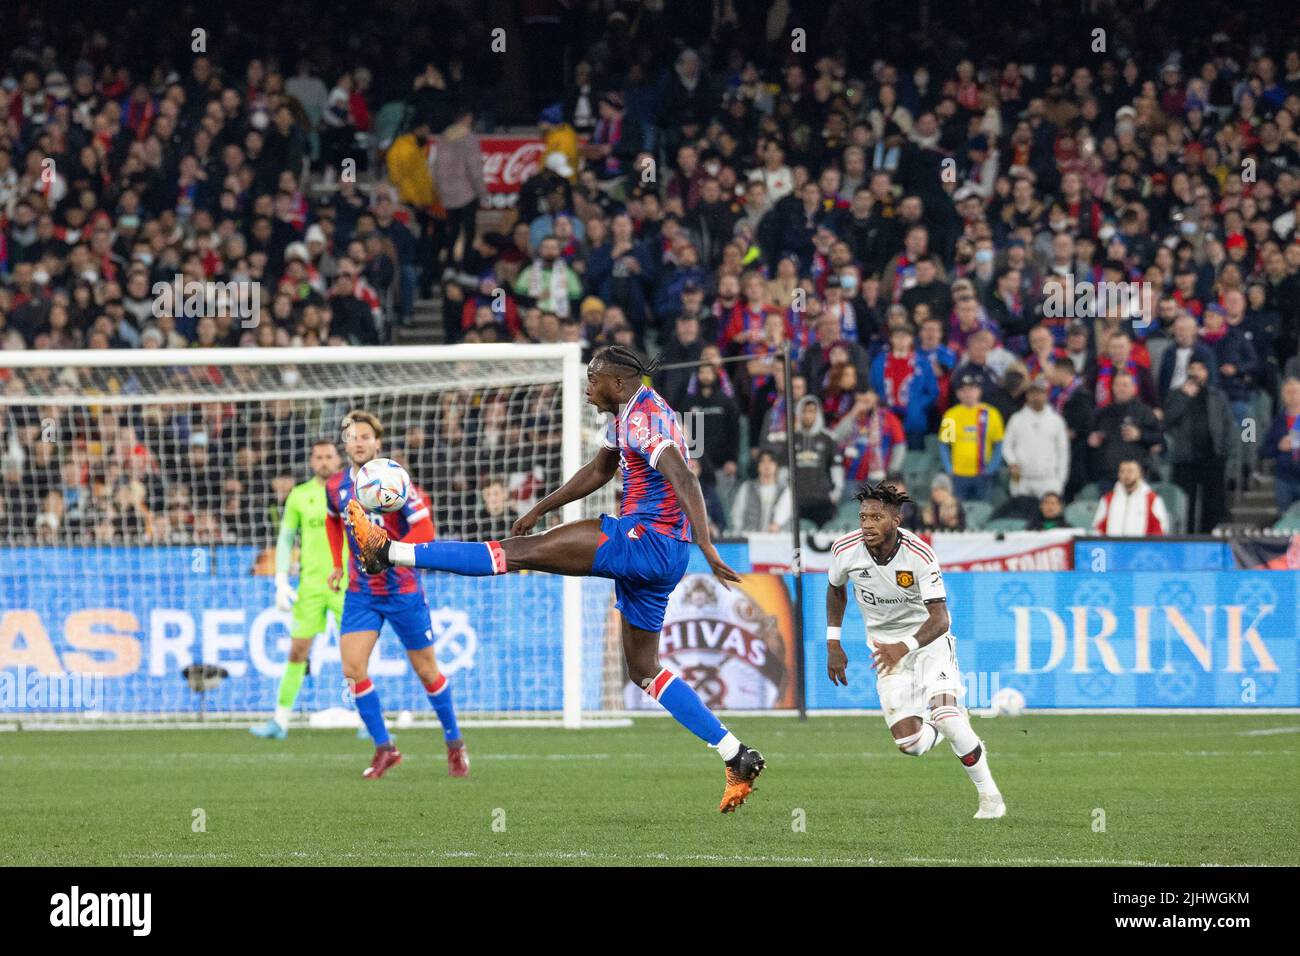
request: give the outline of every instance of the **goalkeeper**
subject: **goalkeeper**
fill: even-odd
[[[346,587],[346,570],[336,575],[326,531],[326,480],[342,467],[338,449],[332,441],[320,440],[313,445],[309,461],[314,477],[294,487],[287,497],[276,549],[276,606],[281,612],[292,609],[291,648],[278,689],[277,705],[273,718],[249,731],[256,736],[278,740],[286,739],[289,719],[306,674],[313,638],[325,631],[327,611],[332,611],[336,622],[341,621]],[[299,585],[296,594],[289,584],[289,571],[294,540],[301,533]]]

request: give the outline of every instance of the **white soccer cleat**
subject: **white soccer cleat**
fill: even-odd
[[[979,808],[973,819],[996,819],[1004,817],[1007,811],[1006,805],[1000,793],[979,796]]]

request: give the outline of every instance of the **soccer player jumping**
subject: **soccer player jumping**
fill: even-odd
[[[292,611],[291,646],[288,660],[278,686],[276,710],[273,717],[264,724],[249,729],[255,736],[277,740],[286,739],[289,719],[306,674],[311,646],[315,636],[325,631],[327,611],[332,611],[337,624],[342,619],[345,579],[334,579],[327,530],[326,483],[340,469],[340,458],[334,442],[322,440],[313,443],[309,462],[315,477],[294,487],[286,498],[283,517],[276,546],[276,604],[279,611]],[[288,577],[294,540],[299,533],[301,537],[299,584],[296,592],[291,588]]]
[[[450,776],[463,778],[469,775],[469,758],[459,731],[448,680],[439,670],[435,654],[430,611],[419,576],[407,567],[394,567],[380,573],[362,573],[358,532],[382,526],[384,537],[402,538],[406,543],[431,541],[435,532],[423,493],[412,483],[404,507],[389,514],[367,514],[356,502],[355,474],[360,467],[378,456],[383,429],[378,419],[366,411],[353,411],[344,419],[344,443],[351,465],[331,478],[327,484],[328,533],[337,576],[342,578],[343,513],[349,512],[347,526],[351,556],[349,585],[344,605],[340,644],[344,675],[351,683],[357,709],[377,748],[371,763],[362,776],[376,780],[402,759],[388,733],[378,692],[367,673],[368,662],[385,619],[397,634],[443,728]],[[356,507],[358,518],[351,518],[351,508]]]
[[[963,692],[940,567],[933,551],[925,542],[900,527],[900,508],[909,498],[884,481],[873,487],[864,485],[858,494],[860,530],[837,540],[833,546],[826,603],[828,671],[832,683],[847,686],[847,659],[840,638],[850,579],[865,622],[882,711],[900,752],[919,757],[946,737],[979,793],[979,807],[974,819],[993,819],[1005,816],[1006,807],[989,768],[984,748],[957,699]]]
[[[743,745],[703,703],[693,689],[658,662],[659,641],[668,599],[686,571],[692,533],[714,574],[724,585],[741,580],[722,560],[709,537],[704,501],[697,479],[688,469],[686,442],[666,401],[640,379],[654,371],[627,348],[612,346],[599,350],[588,366],[587,401],[615,417],[606,430],[602,449],[586,465],[514,523],[511,538],[475,543],[445,541],[418,543],[391,541],[383,530],[367,522],[361,506],[350,502],[347,515],[366,571],[392,566],[428,568],[477,577],[527,570],[575,576],[601,576],[615,580],[616,606],[622,614],[624,652],[630,679],[661,704],[679,723],[720,753],[725,765],[726,786],[719,810],[728,814],[744,803],[766,763],[759,752]],[[528,535],[541,517],[604,486],[622,465],[623,494],[620,515],[565,523],[533,538]]]

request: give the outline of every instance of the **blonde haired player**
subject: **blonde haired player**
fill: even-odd
[[[940,737],[946,738],[980,794],[976,820],[1004,817],[1007,809],[989,768],[986,753],[958,699],[963,692],[941,570],[934,552],[919,538],[900,528],[900,508],[909,498],[891,484],[884,482],[858,491],[860,529],[834,542],[826,602],[828,674],[833,683],[847,686],[847,656],[841,645],[841,628],[847,601],[847,587],[852,586],[865,623],[883,713],[900,752],[917,757],[934,747]]]
[[[330,478],[326,485],[327,529],[336,577],[343,578],[344,536],[350,561],[341,625],[340,651],[344,675],[350,682],[357,710],[376,747],[372,762],[361,774],[368,780],[377,780],[402,760],[388,732],[378,690],[368,675],[368,663],[385,621],[402,643],[444,731],[449,773],[453,777],[469,776],[469,757],[457,723],[450,683],[438,668],[429,606],[418,574],[410,568],[388,568],[372,574],[362,570],[353,524],[344,525],[343,515],[356,500],[356,476],[362,466],[378,457],[384,432],[378,417],[363,410],[353,410],[343,420],[344,448],[349,465]],[[433,541],[435,532],[428,506],[421,490],[412,482],[402,508],[390,513],[359,513],[362,525],[382,527],[392,539],[408,543]]]

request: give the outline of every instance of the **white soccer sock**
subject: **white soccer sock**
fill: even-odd
[[[415,563],[414,543],[395,541],[389,541],[388,559],[392,565],[402,567],[413,567]]]
[[[897,746],[906,754],[916,756],[922,755],[934,747],[940,737],[934,725],[927,721],[923,723],[922,729],[916,733],[903,738],[896,739]]]
[[[281,728],[287,729],[292,711],[292,707],[277,706],[273,719]]]
[[[982,743],[971,727],[968,717],[956,706],[942,706],[932,711],[931,716],[938,731],[948,739],[954,753],[962,763],[968,775],[981,795],[995,794],[999,792],[990,772]]]
[[[733,759],[738,753],[742,743],[729,730],[722,739],[716,744],[712,746],[718,751],[724,762]]]

